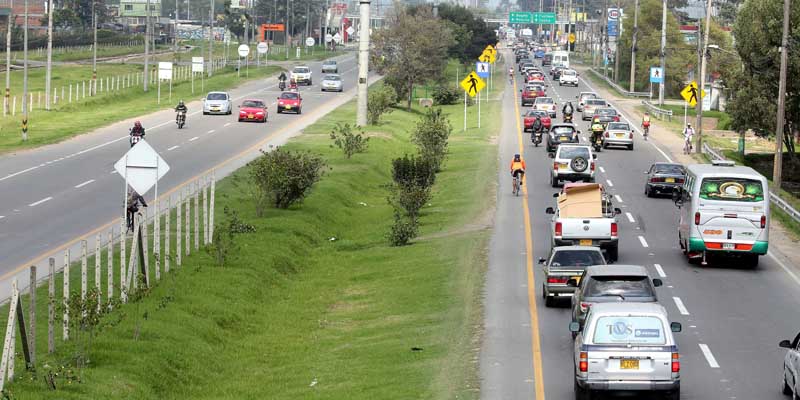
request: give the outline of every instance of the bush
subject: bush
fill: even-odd
[[[396,186],[394,190],[393,197],[388,200],[397,211],[403,211],[406,217],[412,220],[417,220],[419,216],[419,211],[429,200],[431,191],[430,187],[428,187],[417,185],[411,185],[407,186]]]
[[[337,123],[330,135],[330,136],[334,143],[338,148],[342,149],[347,159],[351,158],[353,154],[366,151],[367,150],[369,138],[363,138],[363,131],[361,131],[357,134],[353,134],[351,126],[348,124]]]
[[[395,184],[400,187],[406,187],[417,186],[427,188],[433,185],[435,178],[435,174],[432,163],[426,159],[406,155],[402,158],[397,158],[392,161],[392,177]]]
[[[447,86],[438,86],[434,91],[432,95],[433,100],[436,105],[452,105],[458,103],[461,98],[462,92],[461,90],[455,87]]]
[[[399,212],[395,212],[394,218],[394,222],[388,235],[388,238],[391,246],[403,246],[408,245],[413,238],[418,234],[418,224],[416,220],[402,216]]]
[[[418,147],[420,156],[432,164],[434,172],[439,172],[447,153],[448,141],[452,128],[449,121],[440,109],[429,109],[426,114],[422,116],[418,122],[412,135],[412,140]]]
[[[391,107],[397,103],[397,94],[394,88],[388,85],[384,85],[379,88],[371,92],[368,97],[367,114],[368,112],[368,123],[372,125],[378,124],[381,116],[392,112]]]
[[[252,233],[257,229],[252,225],[245,222],[240,219],[237,211],[231,210],[226,206],[223,210],[226,219],[214,229],[212,242],[206,249],[214,258],[217,266],[224,266],[229,254],[235,253],[239,250],[234,239],[235,234]]]
[[[262,155],[251,163],[250,175],[255,185],[254,194],[257,215],[262,216],[267,205],[271,203],[277,208],[285,209],[295,202],[301,202],[308,194],[315,183],[320,180],[323,173],[324,161],[320,156],[305,152],[297,152],[285,151],[279,148],[271,152],[262,151]]]

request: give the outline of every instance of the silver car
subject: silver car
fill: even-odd
[[[798,333],[792,341],[787,340],[783,340],[779,343],[779,347],[787,349],[784,359],[782,391],[784,395],[792,395],[795,399],[800,392],[800,366],[800,333]]]
[[[331,60],[330,60],[322,62],[321,71],[323,74],[328,73],[338,74],[338,66],[337,61]]]
[[[609,122],[602,139],[602,146],[604,149],[610,146],[625,146],[630,150],[634,150],[634,135],[631,126],[625,122]]]
[[[329,74],[324,76],[321,86],[321,91],[332,91],[343,92],[343,86],[341,78],[338,74]]]
[[[680,359],[678,346],[672,332],[681,332],[681,323],[674,322],[670,323],[665,308],[658,303],[602,303],[594,306],[588,315],[586,325],[582,330],[577,322],[571,322],[569,327],[572,332],[577,334],[574,344],[574,365],[575,377],[574,388],[576,400],[594,398],[594,392],[642,392],[646,398],[655,398],[646,392],[659,392],[665,394],[667,399],[676,400],[680,399]]]
[[[557,187],[560,181],[572,181],[595,182],[596,154],[593,154],[591,146],[587,145],[567,144],[557,146],[555,153],[551,152],[547,154],[554,159],[551,178],[551,187]]]
[[[223,114],[230,115],[232,112],[232,102],[229,93],[225,92],[209,92],[203,100],[203,115],[214,114]]]
[[[592,117],[596,109],[600,108],[604,108],[608,107],[607,102],[603,99],[587,99],[583,102],[582,113],[582,120],[590,120]]]
[[[545,306],[550,307],[554,305],[554,301],[560,297],[571,297],[575,290],[575,286],[568,286],[567,282],[571,279],[579,281],[586,268],[592,265],[605,265],[606,262],[599,247],[587,246],[558,246],[552,248],[550,256],[546,259],[541,257],[538,262],[543,265],[545,281],[542,285],[542,295],[545,300]]]

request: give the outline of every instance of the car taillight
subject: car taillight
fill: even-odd
[[[620,121],[620,117],[619,116],[615,116],[614,119],[615,122],[619,122]]]
[[[556,222],[555,225],[555,236],[559,237],[562,236],[563,231],[562,224],[561,222]]]
[[[766,227],[766,216],[764,215],[762,215],[760,221],[760,226],[762,229]]]
[[[607,139],[609,137],[609,133],[607,132],[606,131],[604,135]]]
[[[629,139],[633,139],[633,133],[631,133],[633,132],[629,133]]]
[[[580,352],[579,359],[579,371],[582,372],[588,372],[588,353],[586,352]]]
[[[611,225],[611,236],[613,237],[617,237],[618,235],[618,226],[616,222],[612,222]]]
[[[566,277],[550,277],[548,278],[547,279],[547,283],[553,283],[562,284],[566,284],[568,280],[568,278]]]
[[[596,167],[594,162],[592,162],[590,166],[591,170],[591,171],[595,171],[595,169]]]
[[[680,372],[680,368],[679,353],[672,353],[672,358],[671,369],[672,373],[676,373]]]
[[[700,212],[696,212],[694,216],[694,221],[695,225],[699,225],[700,223]]]
[[[581,304],[580,302],[580,308],[581,312],[587,312],[591,306],[591,303],[586,303],[582,302]]]
[[[558,170],[559,167],[559,163],[558,162],[554,162],[553,164],[553,168],[554,170]]]
[[[655,183],[660,182],[664,182],[664,178],[655,177],[651,177],[650,180],[650,182]]]
[[[683,184],[684,183],[684,179],[676,179],[676,183],[681,184]]]

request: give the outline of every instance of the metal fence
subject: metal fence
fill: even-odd
[[[769,195],[771,202],[777,206],[789,215],[796,222],[800,223],[800,212],[793,207],[785,200],[781,198],[778,194],[771,190],[770,189]],[[720,153],[711,148],[707,143],[703,143],[703,151],[708,154],[715,159],[720,160],[726,160],[726,158]]]
[[[632,92],[624,89],[615,82],[605,76],[599,72],[592,68],[589,68],[589,70],[614,88],[618,92],[625,96],[632,97],[645,97],[649,98],[652,94],[649,92]]]
[[[670,123],[673,115],[673,110],[666,110],[658,107],[647,100],[643,100],[642,103],[648,110],[652,114],[656,115],[656,117],[663,120],[665,116]]]

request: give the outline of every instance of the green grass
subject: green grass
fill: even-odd
[[[477,346],[481,316],[481,292],[489,234],[487,227],[478,223],[492,208],[497,147],[491,142],[497,128],[478,129],[474,106],[469,109],[468,131],[462,133],[462,105],[444,107],[454,127],[448,160],[437,178],[432,199],[421,215],[421,237],[408,247],[388,247],[386,237],[391,221],[391,210],[386,201],[391,159],[413,151],[408,134],[423,110],[395,110],[379,125],[365,128],[371,137],[369,150],[347,161],[338,149],[332,148],[328,133],[337,122],[353,122],[356,106],[352,101],[319,121],[286,146],[291,149],[312,151],[325,156],[329,170],[304,203],[286,210],[269,210],[264,218],[256,218],[245,167],[217,185],[217,222],[225,206],[238,210],[242,219],[256,226],[258,232],[236,236],[240,249],[224,267],[214,266],[209,255],[202,251],[184,259],[184,267],[169,274],[143,301],[121,307],[108,320],[119,321],[94,339],[90,367],[83,371],[81,383],[59,381],[57,392],[47,390],[40,376],[19,372],[10,392],[18,399],[61,399],[310,398],[343,399],[478,398]],[[44,364],[58,366],[67,363],[75,348],[59,341],[57,354],[45,357],[39,352],[39,372]],[[45,296],[39,288],[38,349],[46,349]],[[499,101],[482,108],[484,121],[499,112]],[[133,339],[137,323],[141,324],[139,340]]]

